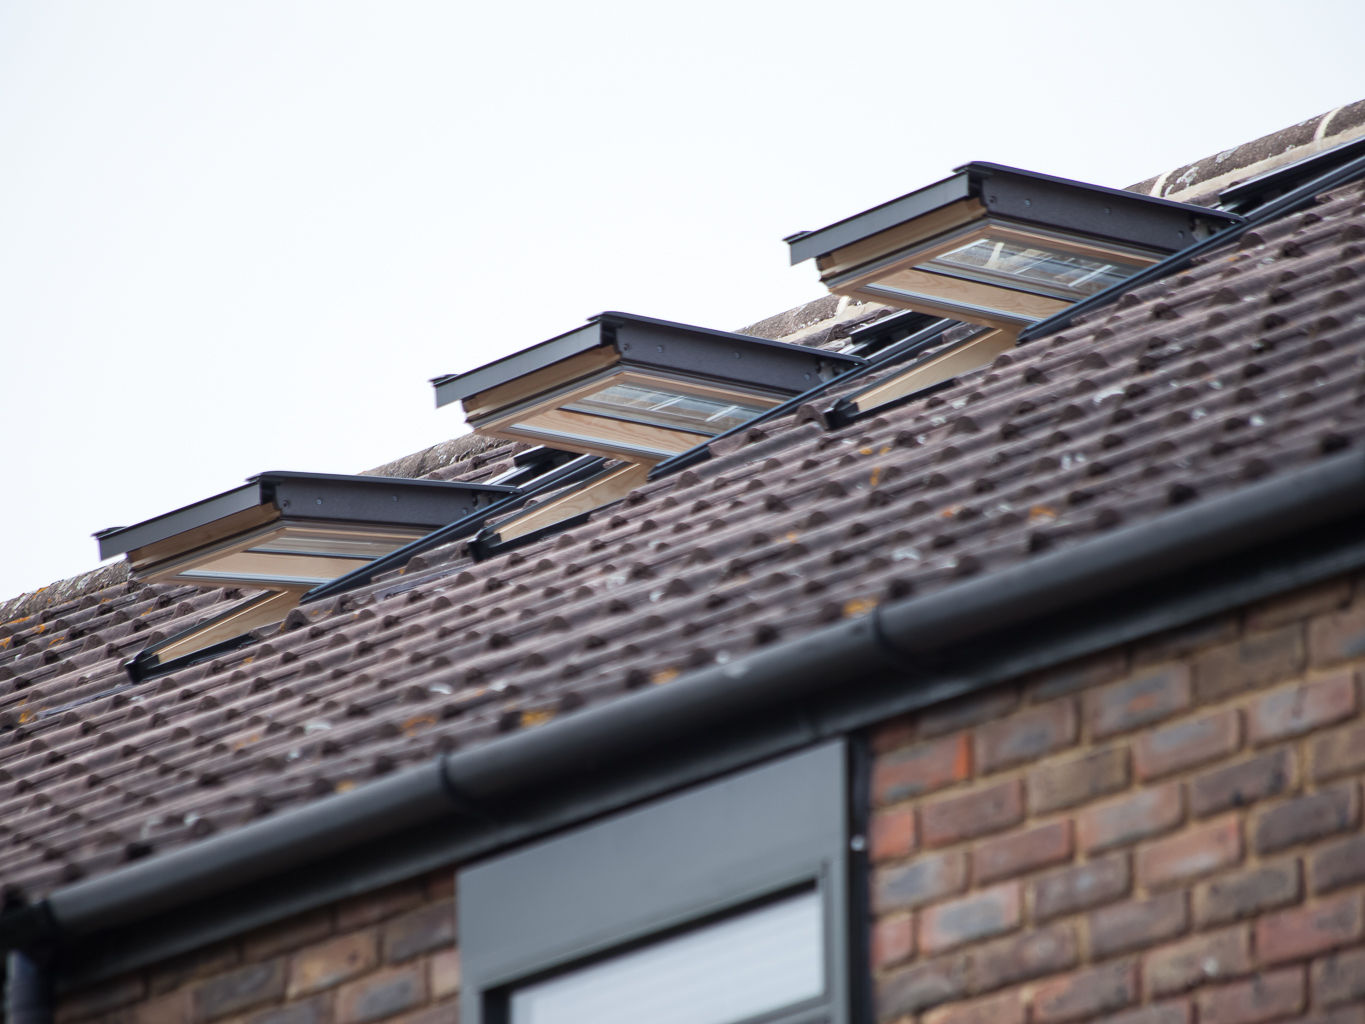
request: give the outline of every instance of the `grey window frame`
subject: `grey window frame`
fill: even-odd
[[[466,1024],[506,1024],[506,999],[512,988],[740,913],[780,894],[814,884],[823,897],[826,983],[823,997],[790,1010],[748,1019],[766,1024],[850,1024],[849,775],[845,742],[838,740],[692,788],[463,869],[456,878],[462,972],[461,1019]]]

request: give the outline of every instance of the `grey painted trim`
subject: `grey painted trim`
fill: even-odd
[[[831,1022],[847,1021],[848,965],[842,954],[846,945],[849,905],[847,854],[848,789],[845,744],[835,741],[688,790],[469,867],[458,877],[459,934],[473,938],[462,946],[462,1021],[485,1024],[484,999],[495,990],[735,909],[783,890],[814,883],[824,896],[828,990],[821,1003]]]
[[[416,852],[426,859],[408,863],[402,851],[372,858],[370,875],[339,872],[324,895],[496,850],[716,774],[1060,661],[1365,565],[1365,452],[1349,451],[1293,472],[1031,560],[1025,565],[910,599],[683,678],[410,771],[54,892],[40,907],[55,922],[54,936],[78,942],[103,930],[136,927],[140,942],[149,930],[137,926],[156,912],[216,898],[229,903],[221,917],[181,925],[180,946],[230,932],[242,913],[268,914],[242,891],[315,862],[335,862],[395,834],[442,830],[441,843]],[[32,913],[0,919],[0,944],[13,943],[35,918]],[[114,932],[104,964],[130,965],[136,953]]]

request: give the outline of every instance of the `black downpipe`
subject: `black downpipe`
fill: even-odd
[[[52,983],[49,973],[32,954],[19,950],[11,950],[6,957],[3,1014],[3,1020],[8,1024],[52,1024],[53,1016]]]

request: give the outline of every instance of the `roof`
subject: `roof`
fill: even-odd
[[[715,459],[656,480],[571,531],[478,563],[458,544],[426,552],[363,589],[302,607],[252,646],[144,683],[131,684],[120,664],[154,638],[191,625],[230,597],[223,592],[118,582],[0,623],[0,877],[10,898],[24,899],[367,782],[440,752],[492,744],[505,734],[596,705],[866,612],[877,603],[1028,563],[1031,558],[1302,467],[1365,441],[1365,188],[1359,181],[1108,307],[945,387],[833,432],[802,412],[715,443]],[[413,470],[441,479],[485,480],[510,463],[513,446],[498,446],[453,463],[419,460]],[[806,338],[829,340],[822,325],[879,312],[821,301],[775,320]]]

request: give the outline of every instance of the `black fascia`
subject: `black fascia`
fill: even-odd
[[[244,485],[129,527],[97,532],[101,558],[111,557],[169,538],[263,504],[273,504],[282,514],[294,519],[371,522],[427,528],[433,528],[487,506],[516,489],[508,486],[400,478],[272,471],[253,477]]]
[[[1262,174],[1219,192],[1219,204],[1222,209],[1237,212],[1246,212],[1286,193],[1298,186],[1355,159],[1365,156],[1365,137],[1361,137]]]
[[[962,199],[979,198],[990,215],[1169,252],[1185,247],[1197,237],[1241,220],[1237,215],[978,160],[959,167],[951,177],[819,230],[788,237],[792,264],[829,253],[879,232],[917,218]]]
[[[858,357],[749,336],[612,311],[595,316],[587,325],[470,371],[433,379],[438,407],[464,399],[596,347],[613,346],[624,365],[741,383],[775,392],[797,392],[842,369],[862,364]]]

